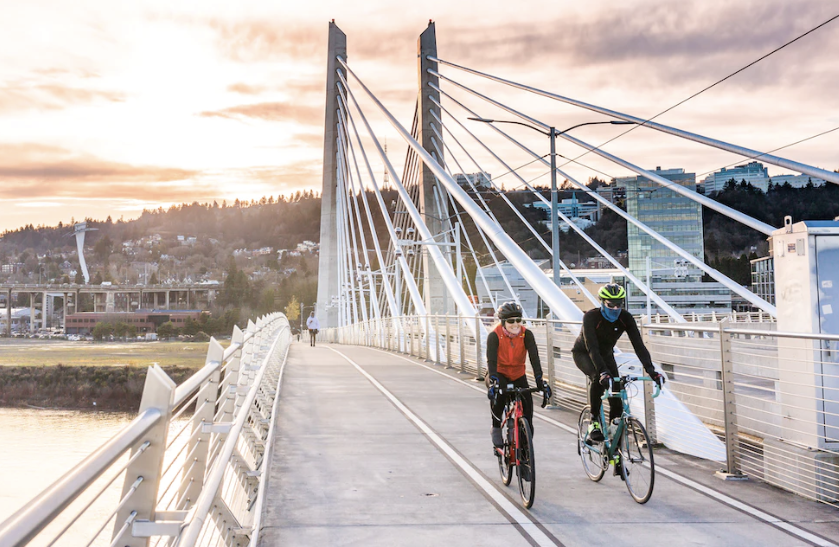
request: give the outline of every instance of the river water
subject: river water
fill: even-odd
[[[130,422],[133,416],[123,413],[0,408],[0,523],[6,519],[99,447]],[[89,513],[68,531],[56,545],[86,545],[95,531],[104,523],[118,502],[122,488],[122,477],[107,487],[100,500],[92,505]],[[56,522],[29,545],[46,545],[64,525]],[[108,525],[94,545],[108,545],[112,531],[112,525]],[[107,479],[94,483],[93,491],[97,492],[107,484]],[[125,455],[120,463],[115,464],[114,469],[120,469],[127,459]],[[69,512],[74,515],[73,507],[83,507],[84,501],[81,505],[71,504]]]

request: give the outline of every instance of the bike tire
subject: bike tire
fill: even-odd
[[[580,456],[584,470],[589,479],[595,482],[599,482],[605,474],[606,468],[603,464],[604,459],[601,454],[593,450],[585,441],[588,434],[588,428],[591,421],[591,413],[590,408],[587,404],[582,410],[579,416],[578,423],[578,442],[577,451]],[[604,443],[598,443],[601,450],[605,449]]]
[[[498,461],[500,475],[502,482],[505,486],[509,486],[512,480],[513,473],[512,466],[513,468],[511,453],[513,449],[512,445],[514,440],[509,438],[507,423],[501,423],[502,438],[504,442],[502,449],[501,447],[502,454],[499,454],[496,448],[496,454]]]
[[[621,471],[629,493],[638,504],[643,504],[650,500],[654,488],[655,470],[652,445],[645,429],[638,419],[631,417],[626,420],[620,448],[621,460]]]
[[[518,423],[519,425],[519,435],[518,458],[517,472],[520,492],[522,501],[525,507],[529,509],[533,504],[535,497],[536,481],[535,460],[535,456],[530,426],[526,418],[521,418]]]

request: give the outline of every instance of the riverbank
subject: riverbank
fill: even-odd
[[[162,342],[102,342],[96,343],[52,340],[1,339],[0,344],[0,406],[136,412],[139,407],[147,369],[154,363],[159,364],[178,385],[205,364],[208,343]]]
[[[57,409],[96,410],[136,412],[139,407],[148,367],[114,366],[68,366],[59,364],[54,366],[0,366],[0,406],[11,407],[27,407]],[[194,367],[169,366],[162,369],[179,385],[197,371]]]

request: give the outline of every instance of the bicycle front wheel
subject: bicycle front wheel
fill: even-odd
[[[496,447],[496,453],[498,460],[499,469],[501,480],[506,487],[511,483],[513,473],[512,470],[512,459],[511,454],[514,449],[513,445],[514,439],[510,438],[509,432],[512,430],[507,425],[505,421],[501,426],[503,445],[500,455]]]
[[[652,445],[645,429],[638,419],[630,417],[625,423],[625,429],[622,437],[620,450],[621,458],[621,471],[629,492],[633,499],[640,504],[646,503],[650,498],[653,492],[655,475]]]
[[[517,470],[519,486],[522,502],[526,508],[530,508],[533,504],[535,497],[536,474],[535,471],[535,457],[530,426],[526,418],[522,418],[518,421],[519,429],[518,463]]]
[[[578,444],[577,451],[581,458],[585,473],[592,481],[597,482],[603,478],[606,469],[603,464],[603,457],[598,450],[605,450],[604,443],[598,443],[594,446],[587,444],[588,428],[591,422],[591,416],[590,407],[586,405],[581,412],[578,421]]]

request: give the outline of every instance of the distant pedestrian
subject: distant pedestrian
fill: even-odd
[[[315,312],[313,310],[307,320],[307,327],[309,331],[310,337],[310,346],[315,347],[316,343],[316,335],[318,334],[320,325],[318,320],[315,316]]]

